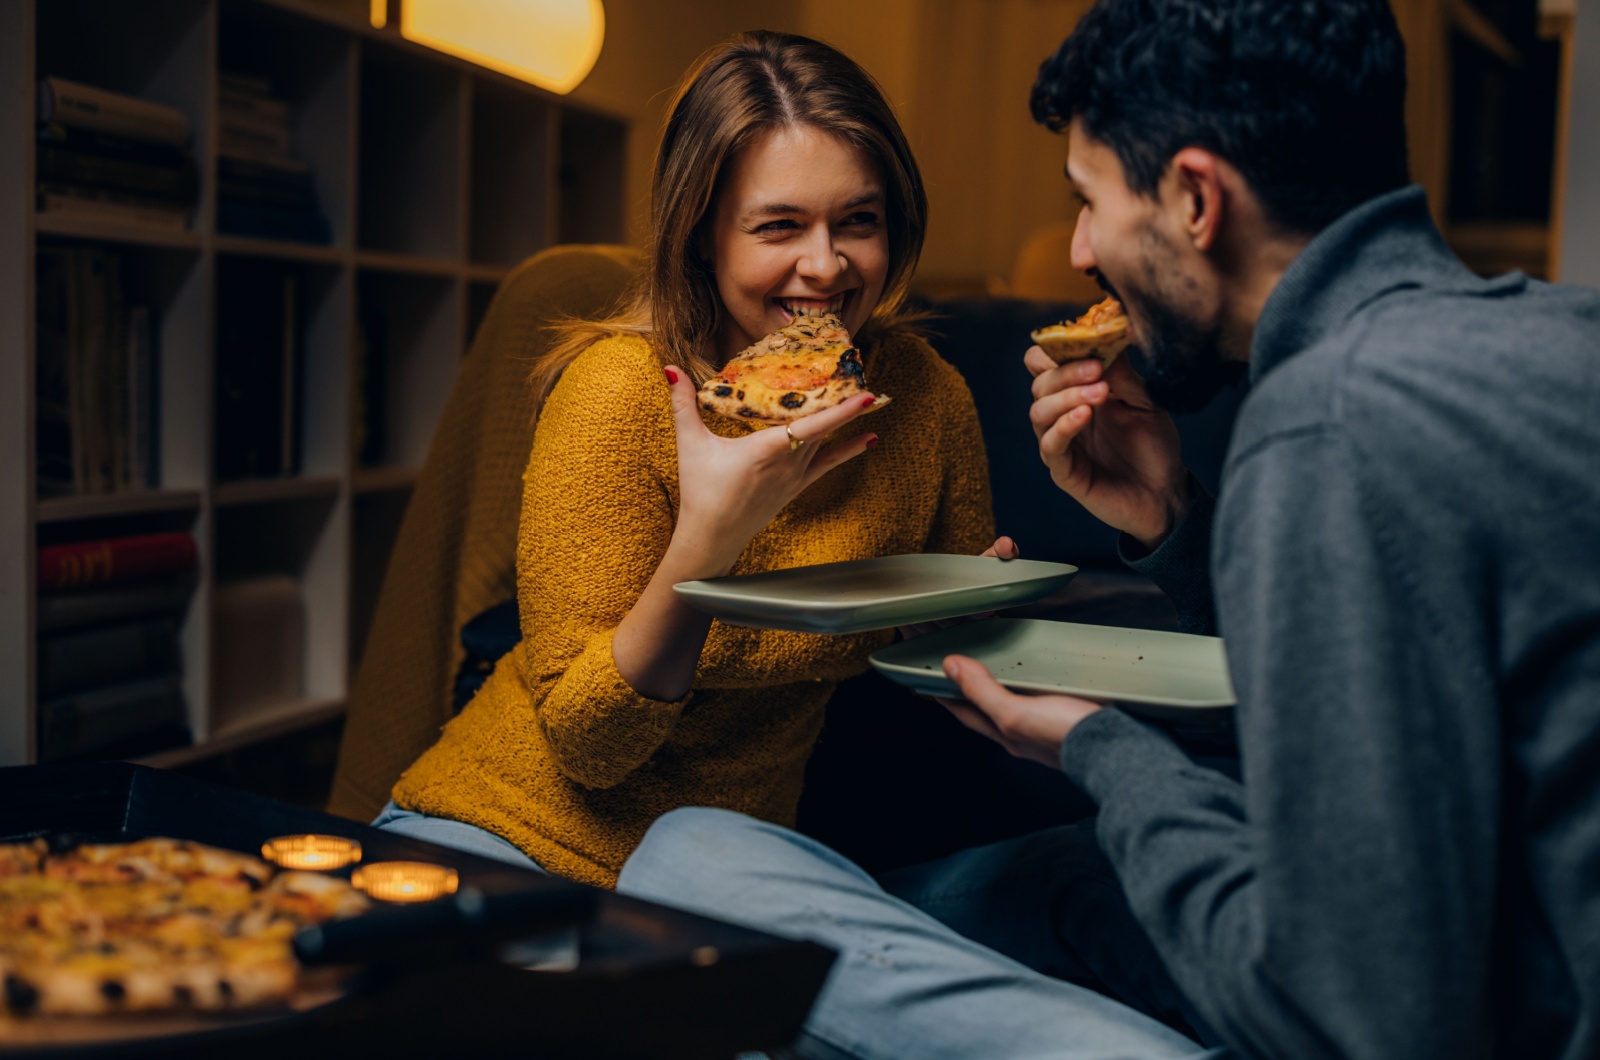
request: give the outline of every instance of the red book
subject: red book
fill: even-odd
[[[38,549],[37,586],[39,592],[121,582],[193,570],[199,562],[194,536],[186,532],[170,532],[46,546]]]

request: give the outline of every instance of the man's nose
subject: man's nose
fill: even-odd
[[[1098,266],[1089,242],[1087,218],[1088,207],[1081,208],[1071,244],[1070,261],[1073,268],[1083,272]]]

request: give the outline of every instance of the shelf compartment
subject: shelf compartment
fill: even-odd
[[[309,168],[318,209],[327,222],[335,246],[350,246],[353,215],[354,178],[353,129],[355,46],[348,33],[265,5],[223,5],[218,28],[218,63],[221,73],[257,78],[270,87],[270,96],[288,106],[292,158]],[[218,125],[228,118],[219,104]],[[252,101],[259,108],[275,105]]]
[[[36,76],[54,76],[176,107],[187,116],[193,133],[190,146],[197,157],[204,157],[210,98],[212,8],[205,0],[154,0],[131,4],[120,0],[51,0],[36,3]]]
[[[421,467],[439,416],[453,384],[460,354],[457,284],[452,280],[364,271],[358,275],[357,298],[360,330],[356,421],[353,427],[356,462],[360,468]]]
[[[223,255],[217,261],[214,469],[218,481],[251,480],[305,474],[335,474],[343,467],[349,316],[348,274],[340,268],[275,259]]]
[[[559,120],[559,152],[556,243],[620,243],[624,241],[624,175],[626,171],[627,126],[622,122],[576,109],[564,109]]]
[[[46,213],[35,215],[36,229],[41,236],[53,236],[70,239],[198,251],[201,246],[201,237],[193,230],[130,223],[126,224]]]
[[[35,258],[37,281],[36,379],[40,490],[42,494],[115,497],[154,488],[197,489],[204,482],[204,394],[196,384],[206,370],[206,308],[209,274],[193,251],[147,246],[92,244],[41,238]]]
[[[371,40],[363,42],[360,74],[361,113],[358,174],[360,207],[359,245],[363,248],[456,259],[460,256],[459,231],[463,135],[462,76],[454,69],[419,59]]]
[[[349,252],[340,248],[249,237],[226,235],[217,235],[213,241],[217,253],[243,257],[260,257],[328,265],[341,265],[349,261]]]
[[[554,144],[552,107],[548,102],[482,79],[474,79],[472,102],[469,259],[511,267],[550,244],[549,213]]]

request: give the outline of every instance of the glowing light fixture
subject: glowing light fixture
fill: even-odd
[[[400,4],[399,29],[403,37],[561,94],[568,93],[586,77],[599,57],[604,37],[605,19],[601,0],[405,0]],[[372,25],[382,28],[390,21],[388,0],[370,0]]]

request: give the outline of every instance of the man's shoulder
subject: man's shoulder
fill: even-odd
[[[1463,290],[1401,289],[1386,294],[1336,330],[1277,367],[1257,385],[1242,414],[1235,448],[1281,433],[1325,429],[1367,430],[1378,426],[1393,443],[1405,442],[1405,426],[1426,420],[1478,424],[1505,418],[1514,407],[1520,414],[1565,420],[1571,411],[1594,407],[1600,376],[1600,291],[1540,282],[1512,273]]]

